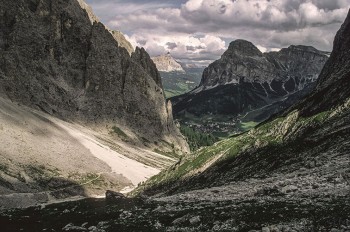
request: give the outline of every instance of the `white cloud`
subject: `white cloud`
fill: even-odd
[[[119,2],[118,9],[114,4],[114,11],[106,9],[108,15],[116,15],[106,23],[111,27],[126,32],[134,45],[144,46],[151,55],[157,55],[170,51],[176,58],[185,60],[192,59],[205,62],[218,58],[223,52],[229,41],[236,39],[246,39],[258,45],[260,50],[265,51],[274,50],[294,44],[310,45],[323,50],[331,50],[334,36],[345,18],[350,6],[350,0],[214,0],[182,0],[183,4],[169,5],[169,1],[162,5],[160,1],[148,3],[142,0],[134,0],[133,3]],[[99,6],[106,4],[110,0],[103,0]],[[99,2],[95,1],[96,8]],[[139,1],[143,4],[134,3]]]
[[[260,45],[256,45],[259,50],[263,53],[268,51],[268,49],[267,48]]]
[[[187,4],[184,4],[184,7],[190,11],[193,11],[191,12],[198,10],[199,10],[203,3],[203,0],[191,0],[185,3]]]
[[[189,35],[184,35],[170,36],[150,34],[134,34],[130,37],[127,37],[131,43],[135,46],[143,47],[149,52],[151,56],[155,56],[160,54],[164,54],[170,52],[176,58],[182,60],[188,59],[212,61],[222,54],[226,49],[225,45],[225,41],[218,37],[210,35],[208,35],[201,37],[197,37]]]

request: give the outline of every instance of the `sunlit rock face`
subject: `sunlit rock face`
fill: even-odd
[[[181,65],[169,54],[171,53],[167,53],[167,54],[154,57],[152,59],[156,65],[158,70],[162,72],[185,72]]]

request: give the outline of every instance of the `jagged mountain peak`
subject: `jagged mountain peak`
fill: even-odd
[[[145,70],[146,70],[156,83],[158,86],[162,88],[162,83],[160,75],[156,67],[156,66],[149,55],[144,48],[142,48],[136,47],[135,52],[132,53],[131,58],[136,61],[140,63]]]
[[[130,56],[134,51],[134,48],[131,43],[127,40],[122,32],[113,30],[109,30],[112,35],[116,41],[117,41],[119,46],[125,48],[128,52]]]
[[[85,10],[92,24],[95,22],[99,22],[99,20],[97,16],[93,13],[92,8],[84,1],[86,0],[76,0],[79,4],[81,7],[81,8]]]
[[[234,83],[238,83],[244,79],[245,82],[249,82],[270,83],[275,80],[284,82],[290,78],[290,72],[299,79],[305,79],[307,82],[316,80],[318,75],[329,55],[324,52],[320,51],[313,47],[301,45],[292,45],[287,48],[282,48],[280,51],[263,53],[252,43],[248,41],[239,39],[230,43],[229,47],[225,52],[220,59],[210,64],[203,74],[201,85],[202,89],[212,88],[214,86]],[[299,80],[295,82],[295,89],[299,89],[305,85]],[[295,90],[286,91],[281,90],[287,93]]]
[[[127,40],[122,32],[117,30],[112,30],[107,27],[104,25],[105,28],[111,33],[114,38],[118,43],[119,46],[125,48],[128,52],[130,56],[133,51],[134,53],[134,49],[131,43]],[[86,0],[76,0],[79,4],[84,11],[85,9],[85,11],[88,16],[90,20],[91,24],[98,23],[100,22],[99,18],[94,14],[92,8],[84,1]]]
[[[313,52],[319,52],[319,50],[318,50],[312,46],[300,45],[291,45],[287,48],[290,50],[299,50]]]
[[[330,52],[322,51],[319,50],[312,46],[300,45],[290,45],[290,46],[286,48],[282,48],[280,51],[276,52],[271,52],[263,53],[266,55],[279,53],[280,54],[288,53],[289,54],[293,53],[296,54],[312,54],[324,56],[323,55],[329,56]]]
[[[233,54],[232,53],[244,56],[262,56],[262,52],[252,43],[246,40],[241,39],[237,39],[237,40],[231,42],[227,50],[224,54],[224,56],[228,56]]]
[[[166,52],[168,53],[158,56],[152,58],[153,61],[156,65],[158,70],[162,72],[185,72],[180,63],[175,60],[171,55],[170,52]]]

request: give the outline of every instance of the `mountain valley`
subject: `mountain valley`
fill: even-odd
[[[182,64],[178,62],[172,57],[170,53],[161,56],[153,57],[152,60],[154,61],[161,76],[165,94],[167,98],[173,97],[179,95],[189,92],[198,86],[200,82],[202,73],[204,68],[194,65],[190,65]]]
[[[126,39],[132,37],[110,29],[101,23],[84,0],[0,0],[0,219],[1,231],[81,231],[97,232],[118,231],[175,231],[312,232],[350,232],[350,11],[334,39],[333,49],[331,53],[318,50],[310,46],[292,45],[277,52],[262,52],[248,40],[235,39],[221,57],[204,69],[181,64],[168,54],[152,59],[144,48],[135,47]],[[197,38],[195,34],[191,42],[211,40],[207,48],[220,48],[212,37]],[[157,13],[166,14],[167,23],[180,12],[168,14],[170,8],[163,8]],[[188,47],[206,55],[205,46]],[[230,6],[220,5],[220,12],[224,17]],[[151,31],[156,25],[138,22]],[[194,8],[198,5],[181,4],[181,9]],[[204,18],[194,12],[195,18],[205,24]],[[181,22],[182,29],[189,30],[188,25]],[[137,14],[146,12],[141,7]]]

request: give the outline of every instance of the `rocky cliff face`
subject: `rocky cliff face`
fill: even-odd
[[[119,46],[125,48],[128,52],[130,55],[135,51],[132,45],[125,37],[122,32],[118,31],[110,30],[110,32],[118,43]]]
[[[278,52],[263,53],[250,42],[243,40],[236,40],[230,44],[228,50],[224,53],[220,59],[212,63],[204,70],[201,82],[198,88],[186,94],[171,98],[174,108],[175,117],[183,120],[185,114],[189,113],[198,117],[205,115],[228,115],[234,120],[223,122],[231,124],[230,128],[223,126],[224,130],[231,131],[235,130],[236,124],[234,121],[241,120],[260,122],[266,119],[270,116],[295,103],[302,97],[309,93],[316,81],[321,70],[328,58],[328,53],[320,51],[312,47],[306,46],[292,46],[282,49]],[[244,119],[240,116],[244,115]]]
[[[291,109],[291,110],[300,109],[303,115],[308,115],[332,109],[335,105],[346,102],[350,94],[350,90],[349,86],[350,82],[350,18],[349,15],[337,33],[334,41],[333,50],[319,77],[315,91],[301,103]]]
[[[155,57],[152,58],[152,59],[156,65],[158,70],[162,72],[185,72],[181,65],[169,54],[171,53],[167,53],[167,54]]]
[[[231,84],[236,84],[244,82],[255,83],[261,84],[266,91],[266,96],[271,92],[275,92],[281,95],[303,89],[306,84],[315,81],[328,57],[325,52],[322,52],[312,47],[304,46],[295,46],[293,45],[278,52],[261,53],[252,43],[242,40],[236,40],[231,43],[227,51],[223,54],[221,58],[213,63],[204,71],[201,83],[203,89],[211,88],[217,85]]]
[[[80,0],[59,0],[55,1],[33,0],[22,0],[16,1],[0,0],[0,55],[0,94],[20,103],[39,109],[53,115],[95,126],[107,127],[116,124],[130,128],[137,136],[146,138],[155,142],[163,140],[179,149],[186,148],[186,145],[170,117],[164,97],[161,80],[156,67],[144,49],[136,48],[135,53],[127,40],[119,33],[111,31],[98,21],[84,1]]]

